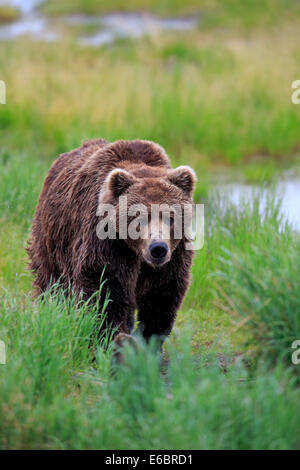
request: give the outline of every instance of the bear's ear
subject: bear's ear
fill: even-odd
[[[125,170],[116,168],[118,169],[116,169],[112,170],[109,174],[106,180],[108,189],[113,193],[114,197],[118,197],[135,182],[137,181],[135,177],[131,174]]]
[[[178,168],[169,171],[168,178],[170,182],[179,188],[184,192],[190,196],[191,196],[194,189],[195,184],[196,180],[196,175],[194,171],[191,167],[187,166],[179,166]]]

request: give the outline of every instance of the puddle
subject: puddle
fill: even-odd
[[[190,30],[196,27],[199,19],[194,17],[184,18],[160,18],[150,14],[138,13],[116,13],[104,15],[90,16],[81,14],[64,16],[57,19],[50,19],[38,12],[37,7],[43,0],[0,0],[0,5],[10,5],[16,7],[20,10],[21,14],[19,19],[10,23],[0,27],[0,39],[7,39],[11,40],[24,35],[43,41],[59,40],[61,37],[58,26],[63,24],[64,29],[71,29],[72,25],[82,26],[90,24],[95,26],[95,33],[88,35],[79,35],[77,39],[79,43],[91,46],[99,46],[111,43],[120,38],[139,38],[145,35],[152,35],[162,31],[185,31]]]
[[[27,14],[31,12],[41,3],[42,3],[42,0],[0,0],[0,6],[5,5],[9,5],[18,9],[19,9],[22,14]]]
[[[58,39],[59,37],[58,33],[49,29],[48,21],[46,17],[40,14],[36,10],[37,7],[43,0],[0,0],[0,5],[10,5],[17,8],[20,12],[20,16],[17,20],[4,25],[0,27],[0,40],[11,40],[27,34],[35,40],[50,41]]]
[[[199,17],[179,18],[158,18],[151,14],[139,13],[117,13],[98,16],[76,15],[70,15],[62,17],[57,20],[50,19],[38,12],[38,6],[44,0],[0,0],[0,5],[10,5],[19,9],[21,15],[19,19],[0,27],[0,40],[14,39],[26,34],[36,40],[47,41],[59,40],[61,35],[58,23],[66,28],[72,29],[72,25],[78,26],[93,25],[94,33],[89,35],[79,35],[77,39],[79,43],[91,46],[98,46],[111,43],[119,38],[139,38],[145,35],[152,35],[162,31],[172,30],[177,31],[184,31],[191,30],[196,27],[199,21]],[[296,229],[300,231],[300,179],[289,179],[279,182],[276,188],[276,193],[282,200],[282,214]],[[241,200],[251,200],[254,192],[262,191],[257,187],[244,184],[228,184],[218,185],[218,192],[221,196],[226,196],[238,207]],[[270,190],[264,189],[261,204],[261,212],[265,210]]]
[[[269,201],[270,195],[275,194],[275,200],[281,200],[281,214],[283,217],[283,221],[288,221],[295,230],[300,230],[300,181],[299,177],[294,179],[280,181],[273,190],[267,189],[261,189],[257,186],[238,183],[225,183],[218,186],[217,190],[212,190],[211,195],[218,193],[221,199],[224,197],[229,199],[236,207],[240,207],[240,203],[243,201],[251,201],[256,194],[261,194],[260,207],[260,213],[263,214]]]
[[[92,35],[79,37],[79,42],[87,45],[96,46],[112,42],[116,39],[121,38],[139,38],[145,35],[152,35],[160,32],[169,30],[182,31],[190,30],[196,27],[197,22],[196,18],[175,19],[173,18],[159,18],[149,14],[128,13],[126,14],[116,13],[92,18],[82,15],[76,15],[67,19],[74,24],[95,24],[100,26],[100,30]]]

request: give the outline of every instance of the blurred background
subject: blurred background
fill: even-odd
[[[299,146],[300,142],[300,105],[292,104],[292,83],[299,78],[300,51],[298,44],[300,21],[300,2],[296,0],[171,0],[117,0],[113,2],[101,0],[0,0],[0,79],[6,84],[6,104],[0,104],[0,166],[1,178],[0,201],[2,228],[0,235],[1,281],[4,286],[15,286],[16,279],[22,288],[30,289],[30,277],[25,270],[24,246],[44,177],[52,161],[61,153],[79,146],[86,139],[100,136],[110,141],[120,139],[150,139],[164,146],[174,165],[189,164],[196,170],[198,177],[195,199],[206,203],[206,217],[210,218],[210,202],[216,192],[221,200],[229,200],[238,211],[241,206],[241,199],[248,199],[256,191],[260,193],[259,210],[261,214],[266,210],[270,192],[282,200],[280,211],[293,228],[299,230],[300,210]]]
[[[119,0],[112,2],[101,0],[0,0],[0,79],[5,81],[7,89],[6,105],[0,107],[1,143],[1,158],[5,159],[12,149],[28,165],[37,159],[49,163],[60,153],[79,146],[83,139],[100,136],[109,140],[141,138],[154,140],[164,146],[175,164],[184,162],[194,166],[200,177],[196,197],[205,196],[210,188],[217,186],[237,203],[241,194],[248,193],[254,185],[279,181],[278,190],[283,198],[283,206],[289,219],[297,225],[300,214],[294,200],[300,196],[299,182],[294,171],[298,166],[300,107],[291,103],[291,83],[298,78],[300,52],[297,44],[300,19],[300,6],[298,0],[188,0],[184,2],[175,0]]]

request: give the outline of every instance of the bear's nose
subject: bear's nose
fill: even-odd
[[[166,255],[168,251],[168,245],[164,242],[154,242],[150,245],[149,249],[152,257],[156,259],[160,259],[166,256]]]

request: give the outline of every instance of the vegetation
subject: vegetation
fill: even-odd
[[[72,34],[66,34],[61,44],[32,42],[27,39],[13,42],[0,42],[0,79],[6,82],[8,104],[0,106],[1,145],[0,158],[0,339],[6,343],[7,365],[0,365],[0,448],[119,449],[183,449],[299,449],[299,367],[291,364],[291,342],[300,338],[300,297],[298,292],[300,237],[281,217],[279,204],[271,197],[262,209],[262,194],[241,202],[238,209],[227,200],[209,195],[211,182],[228,175],[262,183],[271,181],[280,169],[298,166],[300,108],[291,103],[291,82],[298,78],[299,53],[296,40],[300,21],[296,2],[271,1],[183,2],[152,2],[120,2],[120,9],[144,9],[167,15],[202,13],[202,26],[195,31],[151,36],[137,41],[121,40],[107,47],[93,48],[79,46]],[[99,136],[112,140],[123,138],[143,138],[157,141],[165,147],[174,164],[191,164],[199,175],[195,201],[205,202],[205,244],[195,255],[192,284],[166,347],[162,366],[151,347],[139,343],[138,354],[127,348],[125,364],[112,376],[110,372],[111,348],[107,347],[109,333],[99,341],[96,336],[100,320],[92,306],[83,302],[78,307],[71,296],[67,299],[55,288],[41,299],[31,299],[31,275],[26,269],[25,246],[39,193],[49,165],[59,153],[78,146],[84,139]],[[83,12],[91,13],[108,11],[107,2],[54,0],[43,7],[49,13]]]
[[[250,1],[236,0],[228,0],[224,2],[221,0],[187,0],[183,2],[179,0],[114,0],[113,4],[107,0],[48,0],[41,6],[42,11],[50,15],[58,15],[74,13],[97,14],[102,14],[116,12],[139,12],[152,13],[163,16],[194,15],[198,15],[202,26],[207,27],[227,27],[231,29],[243,29],[247,30],[259,27],[272,26],[280,23],[286,19],[292,19],[295,14],[299,14],[300,10],[297,0],[254,0]]]
[[[3,23],[5,23],[13,21],[19,18],[20,14],[19,10],[15,8],[8,5],[0,5],[0,25]]]

